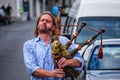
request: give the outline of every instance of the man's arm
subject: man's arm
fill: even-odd
[[[75,68],[76,67],[80,67],[81,65],[81,63],[76,59],[70,59],[62,58],[58,61],[58,65],[60,69],[64,68],[66,66],[70,66]]]
[[[62,78],[66,75],[65,74],[62,69],[56,69],[52,71],[49,71],[38,68],[35,72],[34,71],[32,75],[38,77],[42,78],[47,77],[58,78],[56,77]]]

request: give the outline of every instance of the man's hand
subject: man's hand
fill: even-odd
[[[57,77],[62,78],[65,76],[65,72],[61,69],[56,69],[54,70],[49,72],[51,73],[50,77],[57,78]]]
[[[39,68],[39,69],[36,70],[33,74],[34,76],[42,78],[46,77],[59,78],[63,78],[65,75],[65,71],[64,73],[63,69],[56,69],[52,71],[50,71],[44,70]]]
[[[64,58],[62,58],[58,61],[58,65],[59,69],[63,69],[65,66],[78,67],[82,64],[77,60],[75,59],[67,59],[63,57]]]
[[[63,69],[64,67],[69,65],[69,63],[66,58],[62,57],[64,58],[62,58],[58,61],[58,65],[59,69]]]

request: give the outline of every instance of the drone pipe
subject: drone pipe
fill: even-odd
[[[83,28],[84,26],[85,28],[86,24],[85,22],[82,22],[80,26],[81,26],[79,30],[77,32],[76,31],[74,35],[72,35],[72,39],[69,41],[68,42],[65,46],[66,46],[66,49],[68,49],[68,48],[71,44],[74,39],[76,38]]]
[[[87,29],[92,31],[99,32],[98,30],[91,28],[92,27],[85,26],[86,29],[87,27]],[[60,25],[63,26],[79,26],[77,25]]]
[[[101,31],[100,32],[89,39],[84,42],[86,43],[84,43],[81,45],[80,45],[75,49],[71,51],[70,52],[71,55],[74,55],[77,51],[81,50],[82,47],[88,44],[98,37],[99,35],[105,32],[105,29],[101,29]]]

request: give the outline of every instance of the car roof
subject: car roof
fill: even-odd
[[[117,39],[103,39],[102,42],[103,45],[108,44],[108,45],[111,44],[120,44],[120,38],[115,38]],[[100,45],[101,40],[97,40],[92,44],[96,45]]]
[[[72,17],[76,17],[78,15],[78,11],[80,6],[81,0],[77,0],[73,3],[72,7],[71,7],[69,12],[68,15]]]
[[[78,17],[82,17],[93,16],[120,16],[120,9],[119,11],[120,4],[120,0],[84,0],[86,1],[82,4],[81,5],[81,6],[78,13],[79,13]]]
[[[85,52],[86,53],[82,53],[82,55],[87,62],[87,58],[88,60],[90,56],[89,56],[91,52],[96,46],[100,46],[100,41],[102,40],[95,40],[91,45],[87,46],[87,51],[85,48]],[[120,45],[120,38],[116,38],[112,39],[103,39],[102,42],[103,45]],[[84,52],[84,50],[82,51]]]

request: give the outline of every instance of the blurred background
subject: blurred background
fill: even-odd
[[[3,4],[6,8],[9,3],[12,9],[11,14],[12,18],[18,19],[22,17],[26,17],[24,16],[29,15],[27,17],[28,21],[29,19],[33,19],[37,17],[39,17],[40,13],[44,12],[45,11],[51,11],[52,7],[53,6],[57,3],[59,4],[57,5],[62,5],[63,7],[63,14],[61,15],[67,15],[68,12],[70,7],[72,6],[72,3],[76,0],[0,0],[0,6],[1,8]],[[27,13],[28,14],[25,13],[26,11]]]

